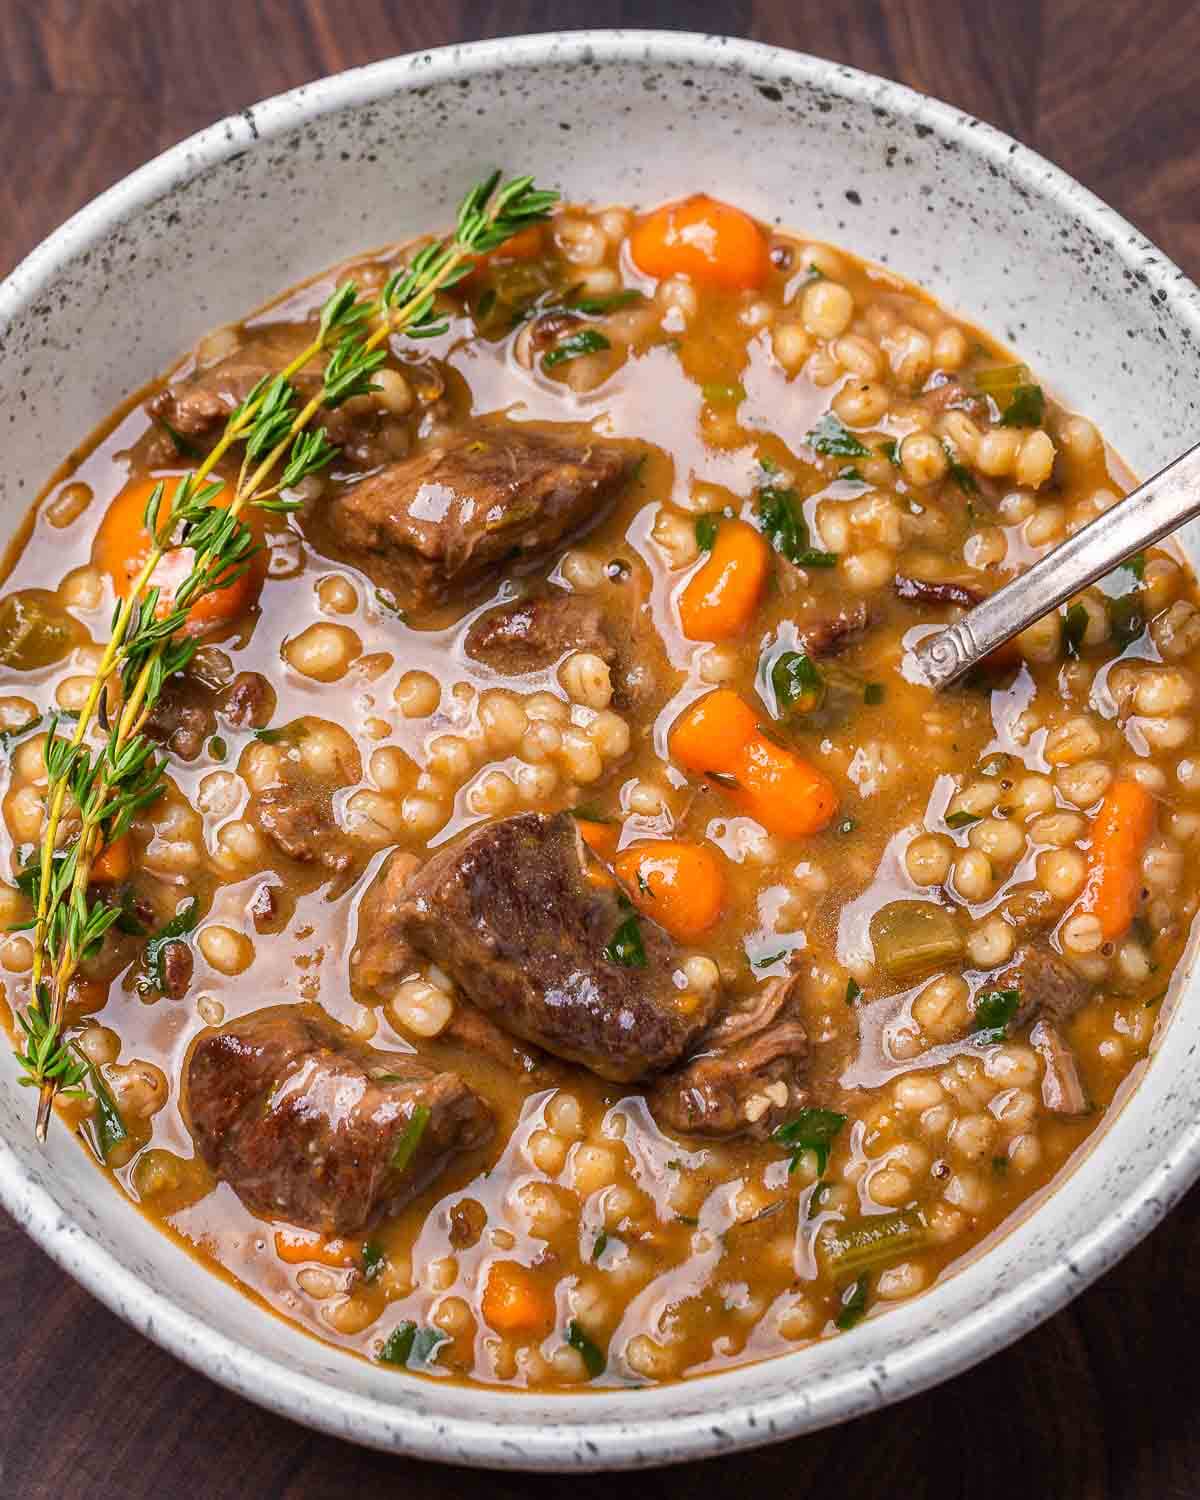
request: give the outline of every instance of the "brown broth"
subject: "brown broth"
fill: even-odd
[[[602,572],[591,591],[610,610],[647,598],[660,645],[646,651],[659,688],[649,714],[627,713],[633,740],[584,786],[568,776],[521,806],[597,805],[622,820],[621,846],[669,833],[722,851],[727,887],[724,917],[700,944],[735,997],[799,965],[816,1101],[847,1116],[820,1184],[812,1151],[794,1169],[777,1142],[674,1140],[655,1125],[639,1092],[558,1063],[555,1087],[530,1088],[446,1039],[419,1039],[389,1025],[386,1008],[353,999],[346,979],[356,906],[391,844],[381,845],[351,889],[336,891],[280,855],[234,867],[213,861],[228,806],[199,815],[204,848],[189,874],[148,879],[160,922],[183,894],[255,945],[244,973],[223,974],[198,951],[187,996],[143,1003],[120,972],[75,1011],[118,1032],[122,1058],[155,1062],[172,1086],[129,1160],[111,1170],[117,1187],[208,1265],[318,1337],[372,1358],[403,1319],[446,1333],[427,1372],[506,1386],[578,1386],[588,1375],[566,1332],[576,1323],[608,1357],[598,1384],[621,1385],[717,1371],[832,1333],[847,1289],[817,1246],[827,1224],[920,1212],[924,1243],[869,1271],[871,1306],[918,1293],[989,1241],[1047,1190],[1103,1119],[1149,1049],[1160,995],[1182,950],[1198,894],[1182,854],[1200,826],[1187,705],[1196,652],[1178,652],[1165,667],[1151,630],[1125,648],[1124,662],[1181,676],[1180,704],[1147,739],[1119,723],[1107,676],[1117,652],[1101,641],[1072,657],[1033,641],[1018,670],[936,703],[901,673],[915,631],[953,617],[944,607],[919,610],[893,597],[894,571],[995,587],[1093,514],[1096,493],[1124,494],[1130,476],[1051,402],[1046,420],[1060,453],[1044,488],[977,474],[974,498],[952,480],[915,485],[878,448],[921,427],[920,398],[885,361],[889,341],[960,333],[963,379],[1013,357],[892,274],[822,246],[807,258],[854,297],[855,321],[789,373],[773,351],[771,327],[796,323],[810,277],[798,237],[775,235],[792,260],[758,295],[700,290],[694,313],[676,317],[611,234],[600,266],[646,294],[649,320],[614,313],[609,363],[561,367],[573,383],[518,362],[521,331],[479,338],[467,308],[452,302],[449,334],[393,353],[392,369],[430,361],[446,387],[428,415],[435,434],[472,415],[591,424],[596,436],[643,444],[646,460],[613,514],[542,572],[560,580]],[[868,927],[887,902],[931,895],[910,876],[905,848],[923,828],[961,865],[975,828],[1019,821],[1022,810],[948,830],[946,810],[976,796],[1077,817],[1081,826],[1062,846],[1085,856],[1094,802],[1072,803],[1071,766],[1145,770],[1160,809],[1155,846],[1179,877],[1147,884],[1138,933],[1091,965],[1098,995],[1068,1026],[1094,1111],[1079,1119],[1054,1117],[1037,1098],[1040,1062],[1021,1036],[991,1043],[922,1014],[935,973],[895,981],[873,968]],[[287,1227],[258,1220],[194,1158],[177,1087],[189,1044],[216,1010],[227,1021],[269,1002],[313,1000],[360,1035],[458,1070],[494,1108],[495,1143],[460,1159],[411,1205],[367,1237],[385,1268],[366,1280],[361,1241],[285,1262],[276,1251]],[[469,731],[481,693],[562,694],[554,672],[502,680],[455,649],[464,630],[509,584],[462,612],[406,624],[359,569],[340,561],[318,503],[298,527],[269,522],[270,572],[257,611],[216,642],[235,670],[261,671],[279,694],[273,725],[311,716],[349,734],[370,788],[372,755],[387,746],[402,752],[396,806],[415,789],[434,734]],[[795,618],[835,610],[851,596],[870,602],[874,623],[829,668],[883,688],[883,701],[795,731],[797,744],[836,781],[842,803],[831,826],[800,844],[775,839],[730,807],[720,787],[668,762],[668,733],[680,712],[719,681],[755,704],[763,643],[785,640]],[[655,533],[658,518],[722,510],[753,519],[755,492],[782,470],[801,494],[807,525],[841,560],[788,585],[783,561],[748,633],[708,652],[682,635],[676,604],[697,564],[674,565]],[[60,471],[10,555],[7,590],[54,589],[88,567],[98,519],[132,477],[147,426],[141,391]],[[830,352],[849,333],[875,348],[890,395],[886,415],[853,430],[871,435],[870,453],[836,462],[814,455],[805,439],[852,377]],[[1020,853],[995,860],[987,890],[944,896],[975,933],[996,913],[1020,932],[1017,899],[1035,889],[1057,846],[1022,834]],[[489,1329],[480,1307],[491,1264],[521,1264],[556,1306],[553,1332],[525,1341]],[[354,630],[358,659],[336,683],[313,682],[280,658],[283,645],[322,620]],[[246,767],[254,736],[222,729],[228,754],[170,763],[174,806],[203,801],[207,779]],[[517,776],[521,758],[485,747],[463,785],[451,788],[431,848],[481,821],[470,790],[490,770]],[[1172,552],[1151,553],[1143,586],[1148,617],[1197,599],[1194,580]],[[0,711],[12,696],[47,712],[62,681],[87,669],[75,659],[29,673],[0,668]],[[18,750],[0,768],[0,862],[15,873],[29,847],[11,828],[23,786]],[[245,334],[310,319],[337,278],[332,272],[246,321]],[[438,679],[442,718],[406,718],[394,705],[398,683],[415,670]],[[266,876],[295,898],[281,930],[255,934],[245,909]],[[1047,759],[1048,739],[1081,716],[1096,728],[1100,746],[1079,761]],[[989,988],[990,967],[967,959],[947,974],[948,1011]],[[95,642],[103,642],[115,597],[105,578],[91,607],[70,610]],[[317,585],[334,576],[350,581],[356,599],[344,614],[323,610]],[[50,519],[68,484],[87,485],[92,501],[65,527]],[[136,828],[150,867],[164,812],[153,808]],[[7,1002],[25,1004],[28,985],[9,943]],[[546,263],[559,286],[580,274],[548,250]],[[661,812],[632,811],[646,785],[659,791]],[[928,1103],[895,1092],[913,1078],[927,1082]],[[601,226],[606,216],[571,210],[570,219]],[[738,402],[701,387],[742,388]],[[978,769],[1006,755],[995,778]]]

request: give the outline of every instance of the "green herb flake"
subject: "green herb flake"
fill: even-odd
[[[1069,606],[1065,613],[1063,630],[1064,640],[1068,654],[1073,657],[1079,656],[1089,621],[1088,611],[1081,603],[1074,603]]]
[[[768,955],[750,960],[751,967],[755,969],[767,968],[786,958],[788,950],[779,950]]]
[[[695,534],[697,543],[702,551],[711,551],[717,538],[721,518],[719,513],[709,513],[698,516],[695,522]]]
[[[387,1256],[381,1247],[373,1241],[366,1241],[362,1249],[362,1263],[364,1280],[369,1283],[377,1279],[387,1263]]]
[[[392,1153],[390,1164],[392,1170],[399,1172],[406,1170],[419,1146],[430,1120],[430,1109],[427,1105],[418,1104],[413,1109],[405,1128],[398,1139]]]
[[[606,1367],[606,1358],[603,1352],[590,1337],[577,1320],[573,1319],[568,1323],[565,1336],[567,1343],[581,1355],[589,1378],[594,1378],[603,1373]]]
[[[435,1351],[449,1337],[437,1328],[419,1328],[412,1320],[406,1320],[395,1327],[384,1343],[377,1356],[378,1361],[387,1364],[411,1367],[429,1364]]]
[[[817,1108],[805,1108],[793,1118],[773,1131],[772,1140],[790,1152],[789,1173],[795,1171],[803,1151],[812,1150],[817,1158],[817,1174],[822,1177],[826,1169],[832,1144],[845,1124],[847,1117],[834,1111]]]
[[[944,820],[947,826],[953,830],[959,830],[981,821],[982,815],[971,812],[963,809],[947,814]]]
[[[633,288],[625,288],[609,295],[594,297],[573,297],[568,299],[567,306],[588,316],[602,316],[615,311],[642,303],[646,298],[640,290]]]
[[[1017,988],[982,992],[976,997],[973,1009],[974,1029],[978,1040],[984,1042],[1002,1040],[1019,1007],[1020,993]]]
[[[550,370],[564,363],[588,354],[604,351],[611,348],[610,341],[596,329],[588,327],[571,333],[543,356],[542,365],[543,370]]]
[[[1118,566],[1130,572],[1139,582],[1143,582],[1145,577],[1146,557],[1144,551],[1133,554]]]
[[[186,902],[166,924],[147,943],[143,952],[143,965],[150,984],[160,991],[165,988],[164,959],[165,950],[172,942],[185,941],[197,925],[200,915],[199,903],[193,898],[189,898]]]
[[[858,468],[852,465],[849,465],[840,470],[837,476],[838,480],[860,484],[867,483]]]
[[[1009,1160],[1007,1156],[998,1155],[992,1157],[992,1169],[995,1174],[1002,1176],[1007,1173],[1009,1166]]]
[[[603,956],[608,962],[626,967],[645,968],[647,961],[640,926],[636,913],[630,911],[628,916],[619,924],[610,941],[603,950]],[[629,905],[627,900],[623,904],[627,909]]]
[[[839,1312],[835,1319],[835,1326],[841,1331],[846,1331],[854,1327],[862,1318],[867,1310],[869,1285],[867,1276],[861,1276],[842,1293]]]
[[[779,656],[772,666],[770,677],[778,708],[782,712],[795,711],[801,713],[809,713],[820,707],[825,695],[825,685],[823,677],[810,657],[802,652],[788,651]]]
[[[849,1006],[854,1006],[863,994],[863,988],[852,976],[847,982],[845,994],[845,1003]]]
[[[1000,419],[1000,425],[1007,427],[1041,427],[1044,420],[1045,401],[1042,388],[1035,384],[1022,384],[1015,387],[1013,394]]]
[[[607,1231],[602,1229],[595,1239],[590,1259],[594,1262],[598,1262],[606,1249],[608,1241]]]
[[[578,820],[607,824],[617,821],[611,816],[600,810],[596,804],[586,803],[567,809],[569,815]]]
[[[978,494],[978,485],[970,471],[957,457],[953,450],[947,442],[943,441],[943,448],[947,457],[950,476],[966,496]]]
[[[208,742],[208,751],[211,758],[219,762],[225,761],[228,755],[228,747],[226,742],[221,736],[213,735]]]
[[[883,684],[872,682],[866,684],[864,690],[864,703],[868,706],[877,706],[885,700],[885,688]]]
[[[897,440],[889,439],[879,445],[877,451],[889,461],[894,467],[900,467],[900,461]]]
[[[868,457],[870,452],[833,412],[828,412],[807,435],[805,440],[816,452],[826,456],[847,457]]]
[[[9,751],[14,743],[39,727],[43,720],[43,715],[37,714],[21,724],[0,732],[0,750]]]

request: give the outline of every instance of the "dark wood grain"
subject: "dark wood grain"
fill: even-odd
[[[1200,273],[1200,7],[1191,0],[749,0],[435,0],[31,0],[0,0],[0,271],[7,269],[69,213],[152,154],[225,113],[309,78],[406,50],[479,37],[588,26],[663,26],[739,33],[846,61],[939,95],[1035,145],[1128,215],[1194,276]],[[1049,1323],[953,1384],[848,1426],[753,1454],[642,1475],[634,1483],[646,1500],[706,1493],[956,1500],[1019,1495],[1034,1500],[1193,1500],[1200,1495],[1200,1190],[1121,1265]],[[0,1215],[0,1347],[6,1362],[0,1410],[0,1495],[18,1500],[158,1500],[161,1495],[325,1500],[355,1495],[550,1497],[565,1492],[561,1478],[475,1475],[362,1452],[262,1413],[191,1372],[133,1333],[68,1280]],[[610,1500],[615,1480],[599,1476],[569,1481],[577,1500]]]

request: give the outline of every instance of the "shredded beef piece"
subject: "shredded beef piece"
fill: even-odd
[[[726,1012],[701,1039],[697,1050],[686,1062],[657,1079],[646,1098],[657,1123],[672,1131],[726,1138],[745,1135],[764,1140],[784,1115],[802,1105],[809,1096],[804,1085],[808,1055],[807,1035],[799,1015],[798,978],[793,974],[773,979],[763,986],[748,1008]]]
[[[218,1177],[228,1182],[251,1213],[334,1235],[357,1235],[410,1202],[458,1155],[487,1143],[493,1131],[492,1117],[485,1103],[454,1073],[434,1071],[409,1053],[380,1051],[355,1040],[315,1005],[274,1005],[199,1035],[185,1066],[185,1116],[200,1156]]]
[[[252,670],[238,673],[218,697],[218,711],[227,722],[237,728],[259,729],[268,725],[274,713],[277,699],[274,689],[263,675]]]
[[[836,654],[865,634],[871,623],[870,611],[865,603],[860,602],[829,615],[797,622],[797,634],[802,650],[811,657],[822,657]]]
[[[144,732],[184,760],[194,760],[215,730],[215,718],[210,691],[190,673],[181,672],[167,679],[147,719]]]
[[[894,591],[899,598],[912,603],[969,607],[979,603],[987,596],[986,592],[973,585],[959,582],[926,580],[902,574],[896,574],[893,583]]]

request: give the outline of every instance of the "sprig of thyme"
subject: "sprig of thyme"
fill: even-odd
[[[85,1093],[88,1074],[74,1059],[62,1031],[68,988],[81,962],[97,949],[122,908],[87,899],[91,868],[100,851],[127,832],[137,813],[157,800],[165,787],[165,765],[142,730],[166,680],[189,665],[197,642],[184,633],[191,607],[205,595],[232,585],[249,568],[257,544],[242,515],[250,507],[286,513],[301,503],[281,494],[328,465],[337,452],[323,428],[310,426],[317,414],[376,389],[371,378],[386,359],[383,342],[395,333],[423,339],[444,333],[449,325],[435,313],[437,294],[470,275],[480,257],[549,215],[558,194],[538,189],[527,175],[502,185],[495,172],[471,189],[462,201],[453,235],[423,247],[406,267],[389,277],[377,301],[360,298],[353,282],[340,286],[322,306],[314,339],[283,370],[260,381],[231,415],[213,449],[175,487],[169,502],[161,482],[149,496],[144,521],[153,543],[128,592],[116,605],[108,641],[71,737],[60,736],[54,719],[46,742],[47,812],[38,863],[32,975],[33,1000],[18,1016],[24,1040],[19,1056],[24,1082],[39,1087],[37,1135],[44,1140],[56,1092]],[[193,563],[167,611],[153,577],[167,551],[191,548]],[[234,444],[242,445],[242,461],[230,503],[218,504],[226,482],[207,478]],[[318,392],[303,404],[292,380],[311,360],[328,355]],[[79,816],[79,828],[66,852],[59,848],[69,798]],[[108,737],[94,756],[85,742],[96,720]],[[110,721],[108,698],[118,682],[120,713]]]

